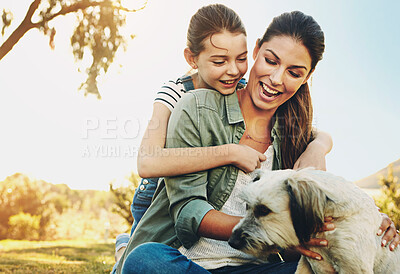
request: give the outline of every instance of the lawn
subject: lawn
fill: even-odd
[[[114,265],[114,243],[109,243],[81,240],[47,241],[26,241],[4,240],[0,242],[0,273],[109,273]]]

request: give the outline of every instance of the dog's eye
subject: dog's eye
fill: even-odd
[[[257,205],[254,210],[254,215],[256,218],[261,217],[268,215],[271,211],[269,208],[264,205]]]

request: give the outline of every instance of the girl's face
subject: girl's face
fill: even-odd
[[[253,57],[255,61],[254,65],[251,69],[247,88],[250,92],[250,95],[255,106],[260,109],[276,111],[276,109],[288,100],[295,94],[302,84],[306,83],[311,74],[311,58],[306,47],[301,43],[288,36],[276,36],[269,41],[263,43],[261,47],[256,46],[253,53]]]
[[[239,80],[243,77],[246,72],[248,67],[247,60],[247,45],[246,36],[241,33],[232,33],[228,31],[222,31],[224,32],[214,34],[203,41],[204,45],[204,49],[198,56],[192,57],[192,61],[190,65],[194,63],[198,70],[198,77],[197,88],[213,88],[225,95],[232,94],[235,90]]]

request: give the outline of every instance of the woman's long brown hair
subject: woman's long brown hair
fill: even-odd
[[[281,138],[281,154],[282,168],[286,169],[293,168],[295,162],[304,151],[309,143],[313,138],[312,127],[313,111],[310,92],[307,82],[298,89],[294,96],[278,108],[277,113],[277,117],[279,125],[279,130]],[[317,22],[311,17],[299,11],[295,11],[282,14],[274,19],[268,27],[263,37],[259,41],[258,46],[259,46],[277,36],[287,36],[292,38],[306,47],[311,57],[311,68],[310,73],[315,69],[316,65],[321,59],[325,48],[324,39],[324,34]]]

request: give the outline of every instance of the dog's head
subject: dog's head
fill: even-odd
[[[280,170],[271,172],[260,172],[258,176],[251,185],[248,186],[242,197],[247,206],[246,216],[236,225],[229,240],[229,244],[233,247],[245,252],[261,258],[266,257],[271,253],[277,252],[279,248],[286,248],[304,243],[308,241],[314,233],[318,232],[323,225],[324,219],[324,209],[328,198],[319,187],[317,182],[308,176],[309,171]]]

